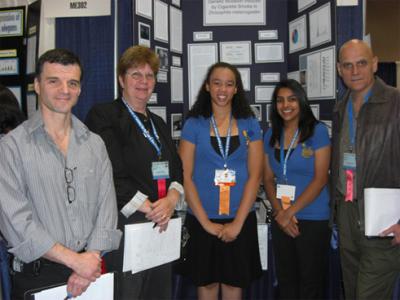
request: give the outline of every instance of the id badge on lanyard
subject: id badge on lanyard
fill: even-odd
[[[152,176],[154,180],[157,180],[158,190],[158,198],[163,198],[166,196],[167,192],[166,185],[166,181],[169,177],[169,162],[167,161],[154,161],[156,162],[152,162],[152,167],[151,165],[152,172]]]
[[[214,182],[216,186],[219,186],[219,215],[230,215],[230,187],[235,185],[236,181],[236,174],[235,170],[229,169],[227,166],[228,155],[230,146],[231,132],[232,116],[231,114],[230,118],[225,148],[223,147],[220,135],[215,121],[214,116],[211,116],[211,124],[214,130],[218,145],[219,150],[222,157],[224,161],[224,169],[216,169],[215,172]]]
[[[216,186],[219,186],[220,190],[219,199],[219,215],[230,215],[230,188],[236,184],[236,171],[229,169],[216,169],[215,172],[215,176],[214,181]]]
[[[169,166],[168,161],[157,161],[152,163],[151,170],[153,179],[157,180],[158,192],[158,198],[164,198],[167,193],[166,185],[166,181],[169,177]],[[157,153],[157,155],[161,160],[161,151],[162,145],[155,126],[151,118],[150,119],[151,127],[154,137],[147,131],[142,122],[133,110],[122,97],[122,100],[136,124],[140,129],[143,135],[150,143],[155,149]]]
[[[297,129],[290,143],[289,147],[285,156],[284,155],[283,146],[284,148],[284,132],[282,132],[280,143],[281,147],[280,152],[280,159],[282,166],[282,173],[285,180],[285,184],[277,184],[276,191],[276,198],[281,200],[282,209],[286,209],[290,207],[291,203],[295,198],[295,194],[296,186],[287,184],[287,165],[290,153],[297,139],[300,130]]]
[[[353,120],[353,108],[352,101],[353,100],[349,99],[347,105],[348,121],[349,127],[350,147],[349,151],[344,152],[343,157],[343,168],[345,172],[346,186],[345,202],[352,202],[354,193],[354,179],[356,168],[356,153],[353,151],[355,143],[355,132]]]
[[[354,188],[354,176],[356,168],[356,158],[355,153],[349,152],[345,152],[343,156],[343,169],[345,170],[346,188],[345,201],[348,202],[352,202],[353,200]]]
[[[295,198],[295,194],[296,186],[292,185],[284,184],[277,184],[276,191],[276,197],[277,199],[281,199],[282,207],[284,209],[286,209],[290,207],[292,200],[293,202]]]

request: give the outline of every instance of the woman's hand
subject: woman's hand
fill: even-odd
[[[288,235],[294,238],[298,236],[300,233],[297,223],[298,223],[297,219],[295,217],[291,212],[290,208],[285,210],[282,209],[276,212],[275,220],[282,230]]]
[[[167,230],[167,225],[174,212],[177,201],[179,198],[179,193],[178,196],[173,192],[169,192],[167,196],[159,199],[155,202],[151,204],[151,211],[146,214],[146,218],[152,221],[157,224],[160,228],[160,232]]]
[[[222,241],[227,242],[231,242],[235,240],[239,234],[241,230],[242,226],[233,221],[234,222],[224,224],[223,228],[219,235],[218,236]]]
[[[208,232],[210,234],[218,237],[220,233],[223,229],[224,226],[222,224],[214,223],[208,220],[205,225],[202,225],[204,230]]]
[[[295,218],[293,216],[289,223],[285,228],[282,228],[282,229],[285,233],[293,238],[295,238],[300,235],[300,232],[298,227],[297,220],[293,219]]]

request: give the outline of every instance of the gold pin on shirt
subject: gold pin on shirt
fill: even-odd
[[[313,156],[314,152],[311,147],[307,147],[305,143],[302,143],[302,156],[305,158],[309,158]]]

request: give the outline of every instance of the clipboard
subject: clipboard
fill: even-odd
[[[384,230],[394,224],[398,223],[400,215],[400,188],[364,188],[365,228],[365,235],[370,237],[377,236]]]
[[[41,293],[49,290],[58,288],[62,287],[66,285],[66,283],[61,283],[59,284],[51,285],[44,287],[39,288],[30,290],[24,293],[24,300],[37,300],[40,296]],[[117,284],[118,282],[116,274],[116,272],[108,272],[108,273],[101,275],[104,276],[104,275],[111,276],[112,274],[113,288],[112,297],[105,298],[103,299],[98,299],[101,300],[109,300],[118,299],[117,294],[118,288]],[[63,296],[59,299],[53,299],[56,300],[63,300],[67,296],[66,291],[66,287],[65,290],[65,294],[63,291]],[[94,283],[91,283],[91,284],[88,289],[85,293],[87,292]],[[79,297],[75,298],[72,298],[78,300],[81,298]]]

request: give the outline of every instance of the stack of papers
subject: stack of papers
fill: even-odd
[[[94,282],[90,284],[87,290],[80,296],[72,299],[81,300],[113,300],[114,294],[114,273],[108,273],[103,275]],[[63,285],[58,287],[46,289],[34,294],[34,300],[45,300],[64,299],[67,295],[67,286]]]
[[[170,220],[166,231],[159,233],[159,227],[153,228],[153,222],[125,225],[124,244],[123,272],[129,271],[135,273],[155,267],[175,260],[180,257],[181,241],[181,229],[182,223],[181,218],[176,218]]]
[[[383,231],[394,224],[396,224],[400,218],[400,189],[390,188],[366,188],[364,191],[365,213],[365,236],[378,236]]]

